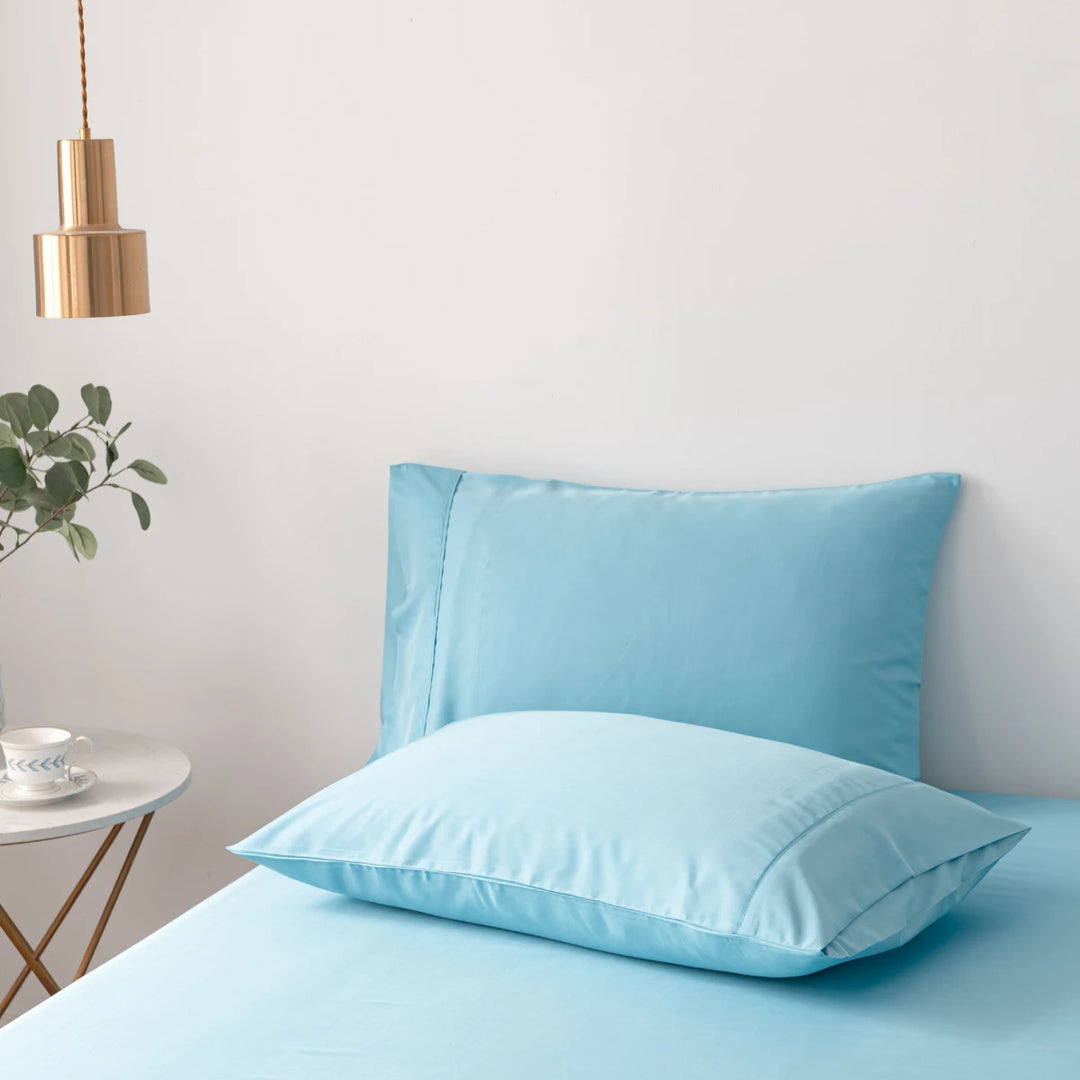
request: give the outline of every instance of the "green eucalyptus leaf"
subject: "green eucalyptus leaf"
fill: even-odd
[[[54,459],[65,459],[73,456],[72,449],[71,435],[61,435],[49,442],[42,450],[45,455]]]
[[[60,504],[46,489],[36,488],[19,493],[21,497],[25,499],[28,504],[37,508],[44,509],[50,511],[56,509]]]
[[[80,393],[89,414],[96,422],[100,422],[97,418],[99,404],[98,395],[98,388],[90,382],[82,387]]]
[[[167,479],[164,473],[155,464],[143,459],[137,459],[132,461],[129,467],[141,477],[151,482],[159,484],[167,484]]]
[[[35,523],[42,532],[55,531],[61,531],[72,519],[76,509],[72,506],[59,511],[52,511],[40,509],[35,509]]]
[[[0,535],[10,531],[17,539],[14,545],[8,535],[2,535],[8,552],[20,546],[37,531],[56,532],[63,536],[76,561],[95,559],[99,543],[92,529],[74,521],[80,501],[91,491],[91,474],[98,459],[95,438],[105,444],[104,458],[109,475],[92,489],[96,492],[119,465],[118,439],[133,425],[125,421],[113,435],[106,429],[114,406],[109,389],[89,382],[80,391],[91,421],[79,421],[75,430],[51,429],[60,410],[60,400],[50,388],[36,383],[28,393],[8,393],[0,396]],[[150,484],[167,484],[167,476],[156,464],[144,459],[137,459],[125,467]],[[151,511],[148,502],[139,492],[128,492],[142,531],[151,525]],[[11,522],[12,516],[24,512],[24,528]]]
[[[131,492],[131,501],[137,513],[142,530],[148,530],[151,520],[150,509],[145,499],[138,492]]]
[[[58,525],[55,531],[62,535],[67,542],[70,549],[77,562],[79,561],[79,553],[71,534],[71,527],[67,521],[61,521]]]
[[[94,455],[94,449],[88,438],[78,433],[64,434],[49,430],[42,430],[29,433],[26,438],[27,443],[35,453],[42,453],[46,456],[55,459],[92,460]]]
[[[110,392],[106,387],[89,383],[81,388],[81,395],[89,413],[94,422],[103,425],[107,422],[112,409],[112,404]]]
[[[35,504],[35,523],[39,526],[43,526],[45,522],[51,519],[57,523],[57,528],[61,521],[70,521],[74,518],[77,508],[75,504],[61,506],[55,505]]]
[[[61,456],[81,461],[93,461],[96,456],[96,450],[90,439],[78,432],[73,432],[68,437],[70,444],[69,452]]]
[[[41,384],[37,384],[30,389],[28,396],[28,405],[33,425],[40,429],[46,429],[59,410],[59,402],[55,393]]]
[[[58,437],[57,433],[47,429],[43,430],[33,431],[27,434],[25,441],[32,451],[36,452],[40,451],[45,444]]]
[[[23,393],[12,392],[0,396],[0,418],[8,423],[16,436],[23,439],[31,429],[32,425],[28,397]]]
[[[98,405],[99,417],[96,421],[103,425],[107,423],[112,410],[112,402],[109,390],[103,386],[97,387],[98,395]]]
[[[87,526],[73,523],[69,524],[67,536],[75,552],[80,556],[91,561],[97,553],[98,543],[95,535]]]
[[[81,494],[86,494],[89,487],[90,477],[89,473],[84,464],[77,461],[69,461],[68,465],[75,479],[77,487]]]
[[[26,497],[38,487],[37,481],[31,470],[27,468],[26,476],[22,484],[13,489],[14,493],[21,497]]]
[[[58,435],[42,447],[41,453],[47,458],[82,458],[81,450],[75,449],[75,443],[71,442],[73,435]]]
[[[6,490],[0,497],[0,509],[14,513],[22,512],[30,508],[32,504],[27,498],[10,490]],[[9,522],[7,528],[15,528]]]
[[[0,484],[9,487],[18,489],[24,484],[27,474],[26,464],[20,452],[17,448],[9,446],[0,447]]]
[[[62,461],[51,466],[45,474],[45,487],[60,505],[76,500],[85,494],[89,481],[89,475],[84,465],[75,461]]]
[[[65,462],[58,462],[50,467],[45,474],[45,488],[53,497],[58,505],[66,503],[76,495],[74,480],[70,472],[70,464]]]

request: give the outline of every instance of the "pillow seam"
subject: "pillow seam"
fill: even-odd
[[[410,873],[428,873],[529,890],[610,908],[628,914],[675,924],[708,935],[742,940],[802,955],[822,955],[822,949],[800,947],[734,931],[722,930],[705,926],[676,916],[670,916],[631,907],[621,904],[521,881],[462,871],[398,864],[377,863],[351,858],[337,858],[322,856],[246,852],[233,846],[230,850],[235,854],[252,859],[266,858],[282,861],[294,861],[352,865],[371,869]]]
[[[836,806],[825,814],[817,818],[784,845],[772,858],[760,874],[749,891],[738,918],[734,924],[736,933],[741,933],[742,927],[748,915],[752,902],[765,879],[785,854],[819,826],[850,806],[864,799],[917,782],[906,778],[896,783],[884,785],[852,797]]]
[[[442,595],[445,570],[448,536],[453,505],[461,482],[465,472],[460,470],[447,503],[442,532],[442,542],[439,574],[435,597],[432,636],[432,655],[421,737],[426,736],[428,732],[435,669]]]
[[[863,906],[860,912],[839,929],[822,948],[823,953],[857,921],[895,892],[921,877],[928,875],[961,859],[981,853],[1018,835],[1022,838],[1028,830],[1024,828],[1019,828],[1011,832],[973,848],[969,849],[916,873],[911,874],[869,903]],[[964,876],[955,888],[950,890],[936,901],[926,905],[927,909],[943,901],[956,892],[974,876],[983,870],[989,870],[995,864],[991,863],[989,867],[981,867]],[[850,958],[858,957],[858,952]]]

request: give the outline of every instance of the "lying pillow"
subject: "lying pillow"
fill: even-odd
[[[348,896],[634,956],[697,967],[768,976],[797,976],[901,945],[955,905],[1028,830],[951,794],[892,774],[779,742],[634,715],[535,712],[481,717],[459,722],[378,761],[310,798],[230,850],[296,879]]]
[[[875,484],[806,490],[717,493],[624,490],[401,464],[391,474],[389,560],[379,756],[459,719],[499,711],[577,708],[658,716],[790,742],[917,778],[918,728],[924,620],[930,583],[942,533],[956,500],[959,476],[935,473]]]

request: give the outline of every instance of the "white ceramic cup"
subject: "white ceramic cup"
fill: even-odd
[[[69,751],[82,746],[88,751],[92,751],[93,745],[90,739],[84,736],[75,736],[69,730],[52,727],[32,727],[3,731],[0,735],[0,743],[6,762],[8,780],[20,788],[30,791],[40,791],[52,788],[58,781],[70,778],[70,767],[65,760]]]

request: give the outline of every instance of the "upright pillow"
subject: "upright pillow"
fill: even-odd
[[[525,713],[463,720],[376,762],[314,796],[231,850],[291,877],[356,898],[552,938],[630,956],[755,975],[797,976],[901,945],[956,904],[1028,830],[962,799],[889,773],[787,744],[644,717],[588,713]]]
[[[918,777],[918,727],[924,621],[932,570],[960,482],[956,474],[929,474],[874,484],[807,490],[718,493],[626,490],[466,472],[409,464],[391,470],[389,559],[380,738],[376,757],[465,717],[502,711],[579,709],[651,715],[789,742],[912,777]]]

